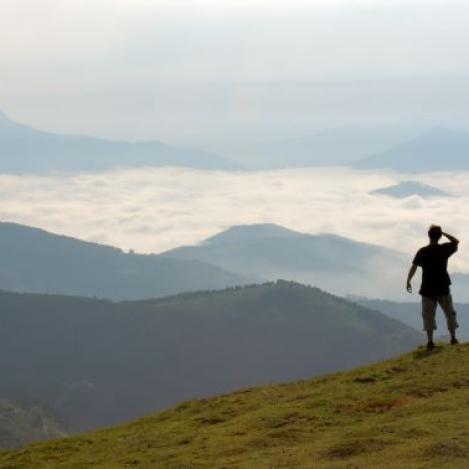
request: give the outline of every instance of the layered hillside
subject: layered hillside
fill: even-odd
[[[371,244],[358,242],[351,239],[329,234],[311,235],[290,230],[274,224],[255,224],[234,226],[194,246],[185,246],[168,251],[164,255],[173,259],[196,260],[210,263],[239,274],[248,274],[270,280],[285,278],[318,286],[328,291],[341,295],[352,293],[377,297],[394,298],[402,296],[402,272],[408,269],[409,258],[399,252]]]
[[[318,289],[283,281],[275,283],[213,292],[202,292],[142,302],[120,302],[55,296],[19,294],[0,292],[1,315],[0,340],[0,396],[12,399],[19,394],[46,403],[75,431],[123,422],[191,398],[211,396],[243,387],[305,378],[373,362],[410,350],[423,340],[419,332],[379,313],[323,292]]]
[[[0,289],[23,292],[73,295],[123,300],[134,300],[160,297],[190,291],[219,289],[283,278],[313,285],[340,295],[352,294],[393,299],[402,297],[402,272],[408,268],[409,259],[400,253],[389,249],[329,234],[313,235],[296,232],[274,224],[234,226],[194,246],[181,247],[161,254],[144,255],[124,252],[116,248],[57,235],[38,229],[17,224],[0,222]]]
[[[308,381],[244,390],[214,399],[187,402],[171,410],[159,413],[127,425],[56,442],[34,445],[22,451],[0,454],[0,467],[7,468],[85,467],[91,465],[98,468],[143,467],[173,468],[178,467],[212,468],[216,467],[251,468],[293,467],[310,468],[452,468],[466,468],[469,455],[469,412],[467,404],[469,389],[469,345],[440,347],[430,354],[423,349],[370,367]]]
[[[143,255],[123,252],[119,249],[94,243],[81,241],[70,237],[57,235],[38,229],[17,224],[0,222],[0,289],[24,292],[74,295],[124,300],[151,298],[175,294],[187,291],[218,289],[252,282],[252,278],[226,271],[219,267],[200,261],[171,259],[156,255]]]

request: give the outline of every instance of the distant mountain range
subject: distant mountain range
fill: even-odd
[[[383,195],[395,198],[405,198],[416,195],[423,198],[442,197],[447,197],[451,195],[435,187],[414,181],[403,181],[398,184],[378,189],[371,191],[371,194]]]
[[[409,129],[355,127],[351,126],[326,129],[311,135],[307,135],[301,138],[297,138],[267,141],[262,143],[238,145],[223,149],[217,149],[218,152],[249,169],[272,169],[294,167],[307,167],[347,165],[353,161],[368,155],[382,152],[395,145],[405,141],[414,134]]]
[[[354,162],[353,166],[359,169],[391,169],[404,172],[423,172],[469,170],[469,133],[462,131],[457,131],[441,127],[437,127],[419,137],[393,147],[388,150]]]
[[[408,259],[401,253],[375,245],[353,241],[349,239],[330,234],[312,235],[295,232],[273,224],[259,224],[233,227],[195,246],[187,246],[174,249],[162,255],[173,259],[196,260],[213,264],[232,272],[273,280],[277,278],[286,278],[318,286],[332,292],[342,294],[351,293],[390,298],[402,296],[402,272],[408,268]]]
[[[119,249],[52,234],[42,230],[11,223],[0,223],[0,288],[23,292],[66,294],[115,299],[139,299],[169,295],[187,291],[220,289],[225,287],[251,283],[257,278],[228,272],[219,267],[198,261],[177,259],[154,255],[145,255],[125,253]]]
[[[44,132],[15,122],[0,111],[0,172],[11,173],[22,173],[52,171],[90,171],[103,170],[122,167],[157,166],[181,166],[205,169],[222,169],[226,170],[239,169],[239,165],[224,158],[201,151],[170,146],[154,141],[130,143],[130,142],[106,140],[84,136],[68,135]]]
[[[1,316],[0,339],[0,395],[7,399],[22,395],[45,403],[74,431],[118,423],[187,399],[210,396],[247,386],[299,379],[373,362],[411,349],[423,340],[421,334],[409,327],[382,314],[320,291],[290,282],[279,282],[207,293],[200,292],[154,300],[114,303],[110,301],[67,297],[0,292]]]
[[[42,131],[15,122],[0,110],[0,173],[23,173],[53,171],[96,171],[122,167],[163,166],[179,166],[204,169],[237,170],[242,169],[272,169],[294,167],[337,166],[351,166],[360,169],[381,169],[388,168],[404,172],[421,172],[469,169],[469,133],[438,127],[417,138],[410,139],[412,133],[409,129],[353,127],[329,128],[310,136],[253,144],[243,144],[221,150],[222,156],[205,151],[167,145],[158,141],[132,142],[108,140],[78,135],[67,135]]]

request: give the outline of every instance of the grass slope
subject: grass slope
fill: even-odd
[[[159,413],[130,424],[59,441],[34,445],[20,451],[0,454],[0,468],[44,468],[93,467],[112,468],[127,467],[196,468],[200,467],[229,468],[313,467],[318,468],[397,468],[466,468],[469,455],[469,345],[443,346],[430,354],[421,349],[412,353],[368,367],[313,380],[246,390],[213,399],[187,402],[171,410]]]

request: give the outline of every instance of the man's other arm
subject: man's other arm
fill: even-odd
[[[412,288],[411,281],[417,270],[417,266],[418,267],[416,264],[412,264],[412,265],[409,270],[407,280],[407,286],[406,288],[409,293],[412,293]]]

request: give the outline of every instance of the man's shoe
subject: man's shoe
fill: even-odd
[[[432,341],[429,341],[427,344],[427,350],[430,351],[434,349],[435,345]]]
[[[459,344],[459,342],[454,336],[452,339],[451,337],[450,344],[452,345]]]

